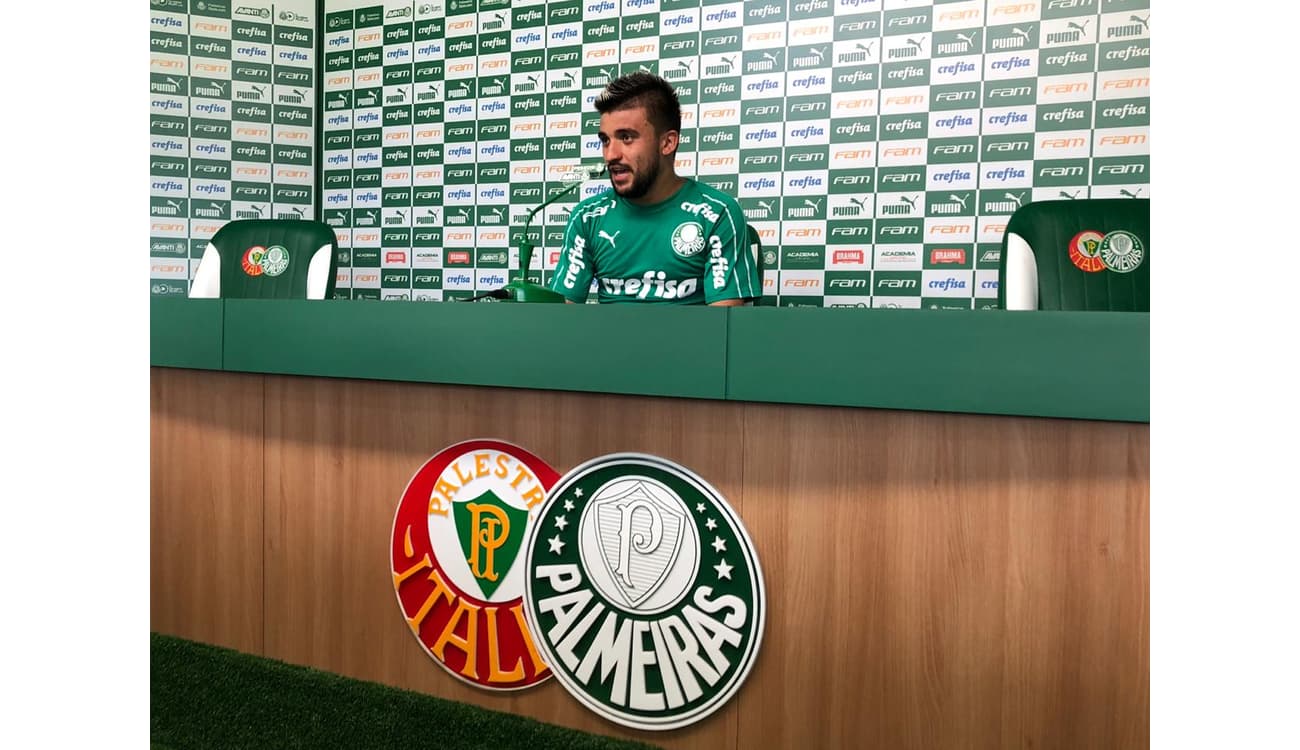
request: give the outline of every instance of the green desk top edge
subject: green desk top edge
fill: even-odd
[[[299,375],[777,403],[1141,422],[1149,422],[1150,318],[1148,313],[882,310],[604,306],[373,302],[366,301],[202,300],[154,298],[151,309],[151,364],[156,366]]]
[[[150,356],[152,365],[183,368],[223,370],[223,313],[225,301],[218,299],[191,300],[184,298],[152,297],[150,309]]]

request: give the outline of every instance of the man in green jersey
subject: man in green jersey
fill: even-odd
[[[737,200],[717,189],[675,173],[675,156],[680,138],[681,112],[676,93],[667,81],[651,73],[637,72],[612,81],[594,102],[601,115],[598,135],[613,189],[579,202],[571,212],[551,288],[573,303],[585,302],[594,278],[600,303],[641,302],[679,304],[739,305],[762,296],[762,283],[756,262],[748,248],[747,225]]]

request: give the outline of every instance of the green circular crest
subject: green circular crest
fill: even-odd
[[[703,229],[697,222],[687,221],[678,225],[674,230],[671,237],[671,243],[674,253],[683,258],[688,258],[696,255],[705,248],[705,239]]]
[[[287,268],[290,261],[290,257],[289,253],[285,247],[278,245],[273,245],[267,249],[261,261],[261,265],[264,273],[268,276],[280,276]]]
[[[671,730],[698,722],[723,706],[739,689],[756,660],[764,629],[766,606],[763,578],[755,549],[738,516],[715,489],[692,471],[662,458],[636,453],[617,453],[593,459],[571,470],[552,488],[531,532],[526,552],[525,612],[538,649],[564,688],[590,709],[615,723],[646,730]]]
[[[1099,252],[1102,261],[1109,270],[1119,273],[1128,273],[1139,267],[1143,263],[1145,252],[1141,240],[1133,233],[1123,230],[1115,230],[1106,234],[1102,240]]]

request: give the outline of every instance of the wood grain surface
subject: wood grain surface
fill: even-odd
[[[669,748],[1139,748],[1149,746],[1148,425],[726,402],[316,378],[203,373],[158,368],[153,371],[153,626],[157,630],[603,734],[637,738]],[[392,518],[407,482],[427,459],[449,444],[473,438],[503,439],[533,451],[561,473],[588,459],[617,451],[649,452],[689,467],[715,486],[736,509],[755,544],[765,577],[769,613],[761,653],[747,681],[724,709],[690,728],[666,733],[630,731],[583,708],[554,681],[517,693],[497,694],[458,682],[424,653],[402,620],[387,569]],[[221,501],[186,503],[199,486]],[[264,562],[265,588],[250,584]],[[237,470],[253,460],[263,473]]]

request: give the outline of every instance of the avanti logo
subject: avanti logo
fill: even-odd
[[[638,454],[614,454],[587,461],[566,474],[548,495],[535,533],[528,539],[525,607],[540,650],[561,684],[583,704],[611,721],[640,729],[665,730],[691,725],[716,711],[728,701],[749,674],[761,643],[766,614],[766,600],[759,560],[739,518],[716,490],[688,469],[656,457]],[[653,641],[655,658],[647,659],[644,647]]]

